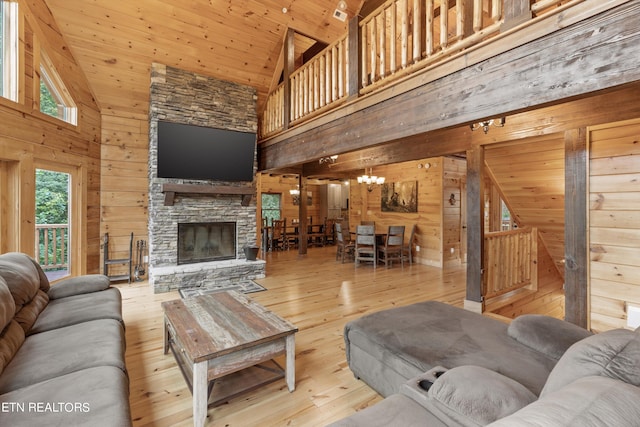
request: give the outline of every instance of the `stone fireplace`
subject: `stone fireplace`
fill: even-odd
[[[218,186],[246,188],[250,184],[234,182],[214,182],[161,178],[157,178],[157,124],[159,120],[254,133],[257,129],[256,100],[255,89],[245,86],[195,74],[159,64],[152,64],[149,134],[149,281],[155,292],[164,292],[186,287],[202,287],[231,284],[265,277],[265,264],[264,260],[246,261],[243,247],[256,244],[256,204],[254,196],[249,203],[241,194],[208,192],[204,194],[174,193],[169,204],[164,189],[166,185],[182,184],[202,186],[209,188]]]

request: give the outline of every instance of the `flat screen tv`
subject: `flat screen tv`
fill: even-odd
[[[256,145],[256,133],[242,132],[162,121],[158,121],[157,137],[158,141],[158,154],[157,177],[162,178],[171,178],[224,181],[253,181],[254,175],[254,160]]]

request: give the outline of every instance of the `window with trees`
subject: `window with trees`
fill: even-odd
[[[270,226],[273,220],[281,218],[281,194],[277,193],[262,193],[261,199],[262,205],[262,218],[267,220],[267,224]]]
[[[7,98],[13,101],[17,101],[18,95],[18,27],[18,3],[10,1],[0,0],[0,96]]]
[[[40,112],[65,121],[73,125],[77,125],[77,108],[72,98],[45,52],[41,52],[40,77]]]

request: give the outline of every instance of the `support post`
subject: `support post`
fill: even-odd
[[[361,87],[361,79],[360,77],[363,70],[361,70],[361,63],[362,41],[360,33],[360,19],[358,14],[349,21],[348,32],[348,62],[349,66],[347,78],[348,80],[348,98],[358,98]]]
[[[284,95],[283,106],[283,122],[285,131],[290,127],[291,117],[291,85],[290,76],[295,70],[295,30],[288,28],[284,43],[284,59],[283,82]]]
[[[467,223],[468,230],[467,235],[467,272],[466,295],[464,305],[469,310],[482,312],[484,303],[482,292],[483,281],[484,229],[484,196],[483,184],[484,168],[484,147],[476,146],[467,151]]]
[[[588,266],[589,262],[587,240],[587,184],[588,180],[587,171],[587,132],[585,128],[565,131],[565,320],[585,328],[589,327],[588,310],[589,297],[588,278]]]
[[[503,8],[504,20],[499,31],[503,32],[516,26],[532,19],[531,3],[530,0],[505,0]]]
[[[307,179],[301,173],[299,176],[299,188],[300,192],[299,199],[299,213],[298,242],[298,253],[302,255],[307,254],[308,240],[308,224],[307,217],[308,219],[307,202]]]

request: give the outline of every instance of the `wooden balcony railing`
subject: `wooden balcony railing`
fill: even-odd
[[[261,117],[260,132],[263,139],[285,130],[285,114],[289,114],[288,126],[292,126],[339,105],[351,95],[363,96],[411,74],[444,61],[455,54],[497,36],[503,30],[559,9],[569,7],[585,0],[536,0],[522,10],[523,0],[388,0],[375,11],[360,21],[354,30],[329,46],[297,70],[291,70],[289,82],[290,93],[285,93],[285,85],[278,86],[268,97]],[[358,54],[349,51],[349,46],[361,46]]]
[[[69,250],[68,252],[69,224],[41,224],[36,226],[36,238],[35,242],[36,254],[36,259],[42,267],[44,271],[59,270],[64,270],[69,268]]]
[[[484,240],[484,254],[483,297],[487,300],[521,288],[529,287],[531,289],[537,288],[537,228],[523,228],[520,229],[502,232],[486,233]]]

